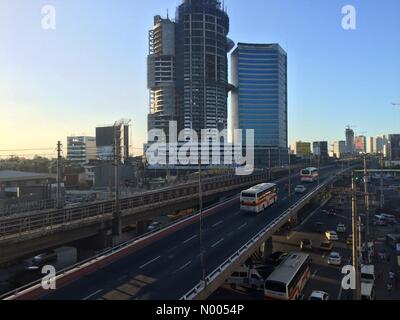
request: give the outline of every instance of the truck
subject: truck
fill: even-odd
[[[248,265],[243,265],[233,273],[230,277],[226,279],[225,283],[235,289],[237,286],[245,288],[252,289],[260,291],[264,290],[264,285],[265,281],[272,272],[274,268],[272,266],[256,265],[252,266]]]

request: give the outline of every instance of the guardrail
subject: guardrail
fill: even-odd
[[[286,222],[288,218],[299,206],[315,196],[317,194],[324,188],[331,183],[336,180],[337,176],[342,174],[349,170],[349,167],[334,176],[330,178],[315,189],[311,192],[299,200],[291,206],[283,213],[264,228],[252,238],[248,242],[232,255],[213,271],[205,278],[205,284],[203,280],[202,280],[193,288],[188,291],[180,300],[192,300],[202,292],[206,287],[206,285],[214,280],[221,274],[225,271],[235,262],[247,251],[255,244],[261,239],[269,232],[285,220]]]
[[[16,236],[21,237],[36,231],[44,234],[52,232],[56,229],[65,226],[70,226],[97,218],[107,218],[111,219],[112,215],[115,210],[115,201],[111,200],[98,202],[77,207],[73,207],[43,212],[37,212],[14,215],[4,217],[0,215],[0,241],[7,238]],[[176,202],[177,200],[195,196],[199,193],[199,185],[191,183],[187,185],[165,190],[161,192],[152,191],[138,196],[130,197],[120,199],[119,210],[140,210],[140,208],[144,208],[161,206],[166,203]],[[208,180],[202,186],[203,194],[217,192],[222,190],[233,189],[248,184],[268,180],[269,174],[264,172],[248,176],[226,176]],[[283,174],[287,171],[282,169],[274,171],[272,177],[275,178]]]

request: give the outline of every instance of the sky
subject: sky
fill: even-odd
[[[95,135],[95,126],[110,124],[121,118],[132,119],[132,152],[140,154],[146,138],[149,94],[146,85],[146,57],[148,53],[148,30],[152,27],[153,16],[157,14],[174,16],[176,6],[182,1],[174,0],[0,0],[0,155],[21,154],[28,156],[38,154],[46,156],[54,153],[57,141],[62,140],[66,155],[66,136],[71,135]],[[230,20],[230,38],[236,42],[278,43],[288,52],[289,128],[289,143],[293,145],[295,141],[343,140],[346,125],[352,126],[357,134],[373,136],[400,132],[400,107],[394,107],[390,103],[400,101],[400,0],[225,0]],[[42,7],[51,4],[56,10],[56,30],[42,29]],[[342,8],[351,4],[356,10],[356,30],[342,29]]]

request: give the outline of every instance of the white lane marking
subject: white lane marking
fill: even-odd
[[[143,268],[159,259],[161,256],[159,256],[151,260],[143,265],[139,267],[139,269],[143,269]]]
[[[192,260],[190,260],[190,261],[178,269],[176,272],[178,272],[184,269],[191,264]]]
[[[312,278],[315,278],[316,274],[317,274],[318,270],[314,270],[316,271],[312,274]]]
[[[215,247],[224,241],[224,238],[222,238],[222,239],[212,245],[211,248],[214,248]]]
[[[87,300],[99,293],[103,291],[103,289],[100,289],[95,292],[84,298],[83,300]]]
[[[222,220],[218,222],[211,226],[213,227],[213,228],[223,223],[223,220]]]
[[[166,252],[169,253],[174,251],[179,248],[177,247],[179,246],[175,246],[173,247]]]
[[[190,238],[184,241],[183,244],[185,244],[198,237],[196,236],[198,235],[195,235]]]
[[[242,225],[238,227],[238,230],[240,230],[246,226],[247,226],[247,222]]]

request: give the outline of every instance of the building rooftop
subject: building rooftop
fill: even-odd
[[[56,175],[55,174],[43,173],[25,172],[21,171],[5,170],[0,170],[0,182],[22,181],[27,180],[33,180],[52,179],[56,179]]]

